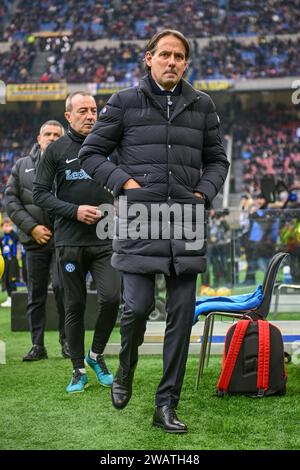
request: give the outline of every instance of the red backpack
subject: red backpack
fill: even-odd
[[[248,320],[240,320],[229,328],[226,336],[223,357],[222,371],[217,386],[217,395],[221,397],[226,393],[230,394],[235,393],[245,394],[260,397],[271,395],[283,395],[286,390],[286,375],[283,340],[280,330],[272,324],[265,320],[252,321]]]

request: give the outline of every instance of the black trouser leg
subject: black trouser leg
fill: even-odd
[[[27,287],[27,268],[26,253],[22,255],[22,277],[23,281],[26,285]]]
[[[86,283],[87,261],[84,255],[84,247],[78,247],[58,247],[56,251],[59,265],[59,274],[63,282],[64,288],[65,322],[65,330],[70,352],[72,363],[74,369],[80,368],[84,368],[84,315],[86,303]]]
[[[195,307],[196,274],[177,276],[174,272],[169,276],[165,276],[166,281],[167,299],[166,305],[167,317],[163,353],[163,376],[158,387],[156,395],[156,405],[159,406],[167,405],[176,407],[179,400],[185,371]]]
[[[29,325],[32,341],[33,344],[44,345],[44,334],[46,319],[46,303],[48,287],[48,282],[50,266],[50,262],[52,254],[51,250],[29,250],[27,253],[27,264],[28,286],[28,296],[27,313],[29,321]]]
[[[143,342],[147,319],[154,306],[155,280],[155,275],[143,275],[127,273],[122,273],[123,285],[123,293],[124,307],[121,322],[121,340],[120,365],[124,371],[128,371],[138,362],[138,348]]]
[[[116,322],[120,300],[120,275],[111,265],[111,257],[112,253],[111,248],[97,246],[88,248],[86,250],[91,261],[89,266],[89,270],[91,273],[96,287],[98,308],[99,312],[95,327],[95,331],[91,348],[94,353],[102,354]]]
[[[58,316],[59,324],[58,328],[59,330],[59,335],[60,341],[66,340],[65,327],[65,319],[64,296],[64,291],[62,286],[63,284],[59,277],[58,264],[55,252],[53,252],[51,259],[51,277],[53,290],[55,298]]]

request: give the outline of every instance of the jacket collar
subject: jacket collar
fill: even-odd
[[[29,153],[30,156],[35,163],[39,161],[41,155],[41,151],[40,147],[38,143],[35,143],[31,149]]]
[[[74,141],[79,143],[83,143],[84,139],[85,141],[86,136],[82,135],[77,132],[71,127],[69,127],[67,131],[67,135]]]
[[[191,104],[199,100],[200,96],[190,84],[186,80],[182,79],[181,82],[181,93],[177,102],[175,109],[170,119],[172,121],[183,111]],[[149,76],[144,77],[141,79],[139,87],[142,91],[165,116],[165,113],[162,106],[156,99],[155,95],[152,90],[151,84]]]
[[[182,88],[182,81],[180,80],[174,88],[173,92],[172,90],[168,91],[160,88],[160,87],[155,81],[152,76],[150,72],[148,75],[149,82],[152,90],[152,92],[156,95],[161,95],[165,96],[168,95],[173,96],[177,96],[181,94]]]
[[[187,101],[188,102],[193,102],[193,101],[198,99],[199,96],[196,91],[186,80],[182,79],[181,80],[179,84],[181,84],[181,94]],[[147,75],[140,80],[139,88],[143,91],[148,95],[152,95],[153,93],[152,89],[149,75]],[[155,83],[153,79],[151,81]]]

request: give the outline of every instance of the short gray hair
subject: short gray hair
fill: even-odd
[[[63,126],[59,121],[55,120],[49,120],[42,124],[42,125],[39,132],[41,134],[44,128],[49,125],[55,126],[60,128],[62,132],[62,136],[63,135],[65,131]]]
[[[89,92],[85,91],[75,91],[68,96],[66,100],[65,107],[66,112],[71,112],[72,110],[72,99],[77,95],[85,96],[89,96],[93,98],[95,97]]]

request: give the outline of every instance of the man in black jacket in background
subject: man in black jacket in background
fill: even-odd
[[[5,194],[6,211],[19,230],[19,239],[26,249],[27,255],[28,285],[28,296],[27,313],[32,342],[32,349],[23,357],[23,361],[34,361],[47,358],[47,353],[44,343],[44,334],[46,318],[46,305],[49,275],[51,271],[52,284],[59,316],[59,338],[62,348],[62,357],[69,357],[69,352],[65,334],[65,315],[63,301],[63,293],[59,283],[53,236],[53,226],[47,210],[44,210],[33,204],[32,199],[33,182],[37,167],[48,145],[61,137],[64,133],[64,128],[58,121],[50,120],[42,125],[37,139],[38,143],[33,146],[29,156],[19,159],[14,166],[6,187]]]
[[[67,99],[65,116],[70,126],[66,135],[48,147],[42,162],[39,167],[34,184],[33,199],[35,203],[44,208],[49,209],[55,214],[55,242],[60,272],[64,287],[66,315],[66,331],[73,367],[73,374],[70,382],[66,389],[68,393],[83,392],[88,380],[83,360],[96,372],[99,383],[104,386],[111,386],[113,378],[107,367],[103,356],[103,352],[116,321],[119,306],[120,284],[119,274],[112,267],[110,262],[112,253],[111,240],[102,240],[97,237],[96,225],[101,216],[98,206],[102,203],[112,202],[112,197],[80,168],[78,153],[85,138],[91,131],[96,120],[97,113],[96,102],[91,94],[79,91],[71,94]],[[84,358],[84,314],[86,302],[86,273],[90,271],[96,286],[99,312],[92,344],[89,353]],[[56,197],[50,192],[55,179],[56,183]]]
[[[179,401],[185,370],[195,306],[195,294],[197,273],[204,272],[206,267],[205,250],[205,237],[199,233],[196,243],[188,244],[190,233],[184,230],[194,226],[204,228],[204,206],[208,206],[223,185],[229,166],[219,132],[219,121],[214,104],[208,95],[196,90],[181,77],[188,66],[189,43],[179,31],[165,30],[156,34],[148,43],[145,56],[148,74],[136,87],[128,88],[114,94],[100,113],[99,119],[82,146],[80,158],[83,169],[93,178],[113,193],[116,198],[125,194],[130,210],[137,202],[143,210],[143,230],[141,237],[130,237],[135,221],[131,224],[133,211],[123,214],[123,200],[119,200],[119,210],[120,232],[114,242],[113,266],[122,272],[124,307],[121,323],[121,340],[120,365],[112,387],[112,404],[120,410],[127,405],[131,397],[134,372],[138,359],[138,347],[142,344],[148,316],[154,305],[155,273],[164,273],[166,281],[166,298],[167,320],[164,342],[163,359],[163,375],[156,393],[156,406],[152,424],[163,428],[166,432],[183,433],[187,431],[186,425],[178,420],[175,411]],[[157,229],[159,218],[151,215],[162,204],[169,217],[161,231],[149,236],[149,229]],[[175,206],[182,215],[185,208],[190,215],[188,223],[175,217]],[[118,165],[106,159],[116,147],[118,151]],[[172,235],[179,227],[185,233],[180,237]],[[196,213],[203,215],[197,220],[192,219]],[[168,225],[170,236],[166,237]],[[129,235],[124,237],[127,228]]]

